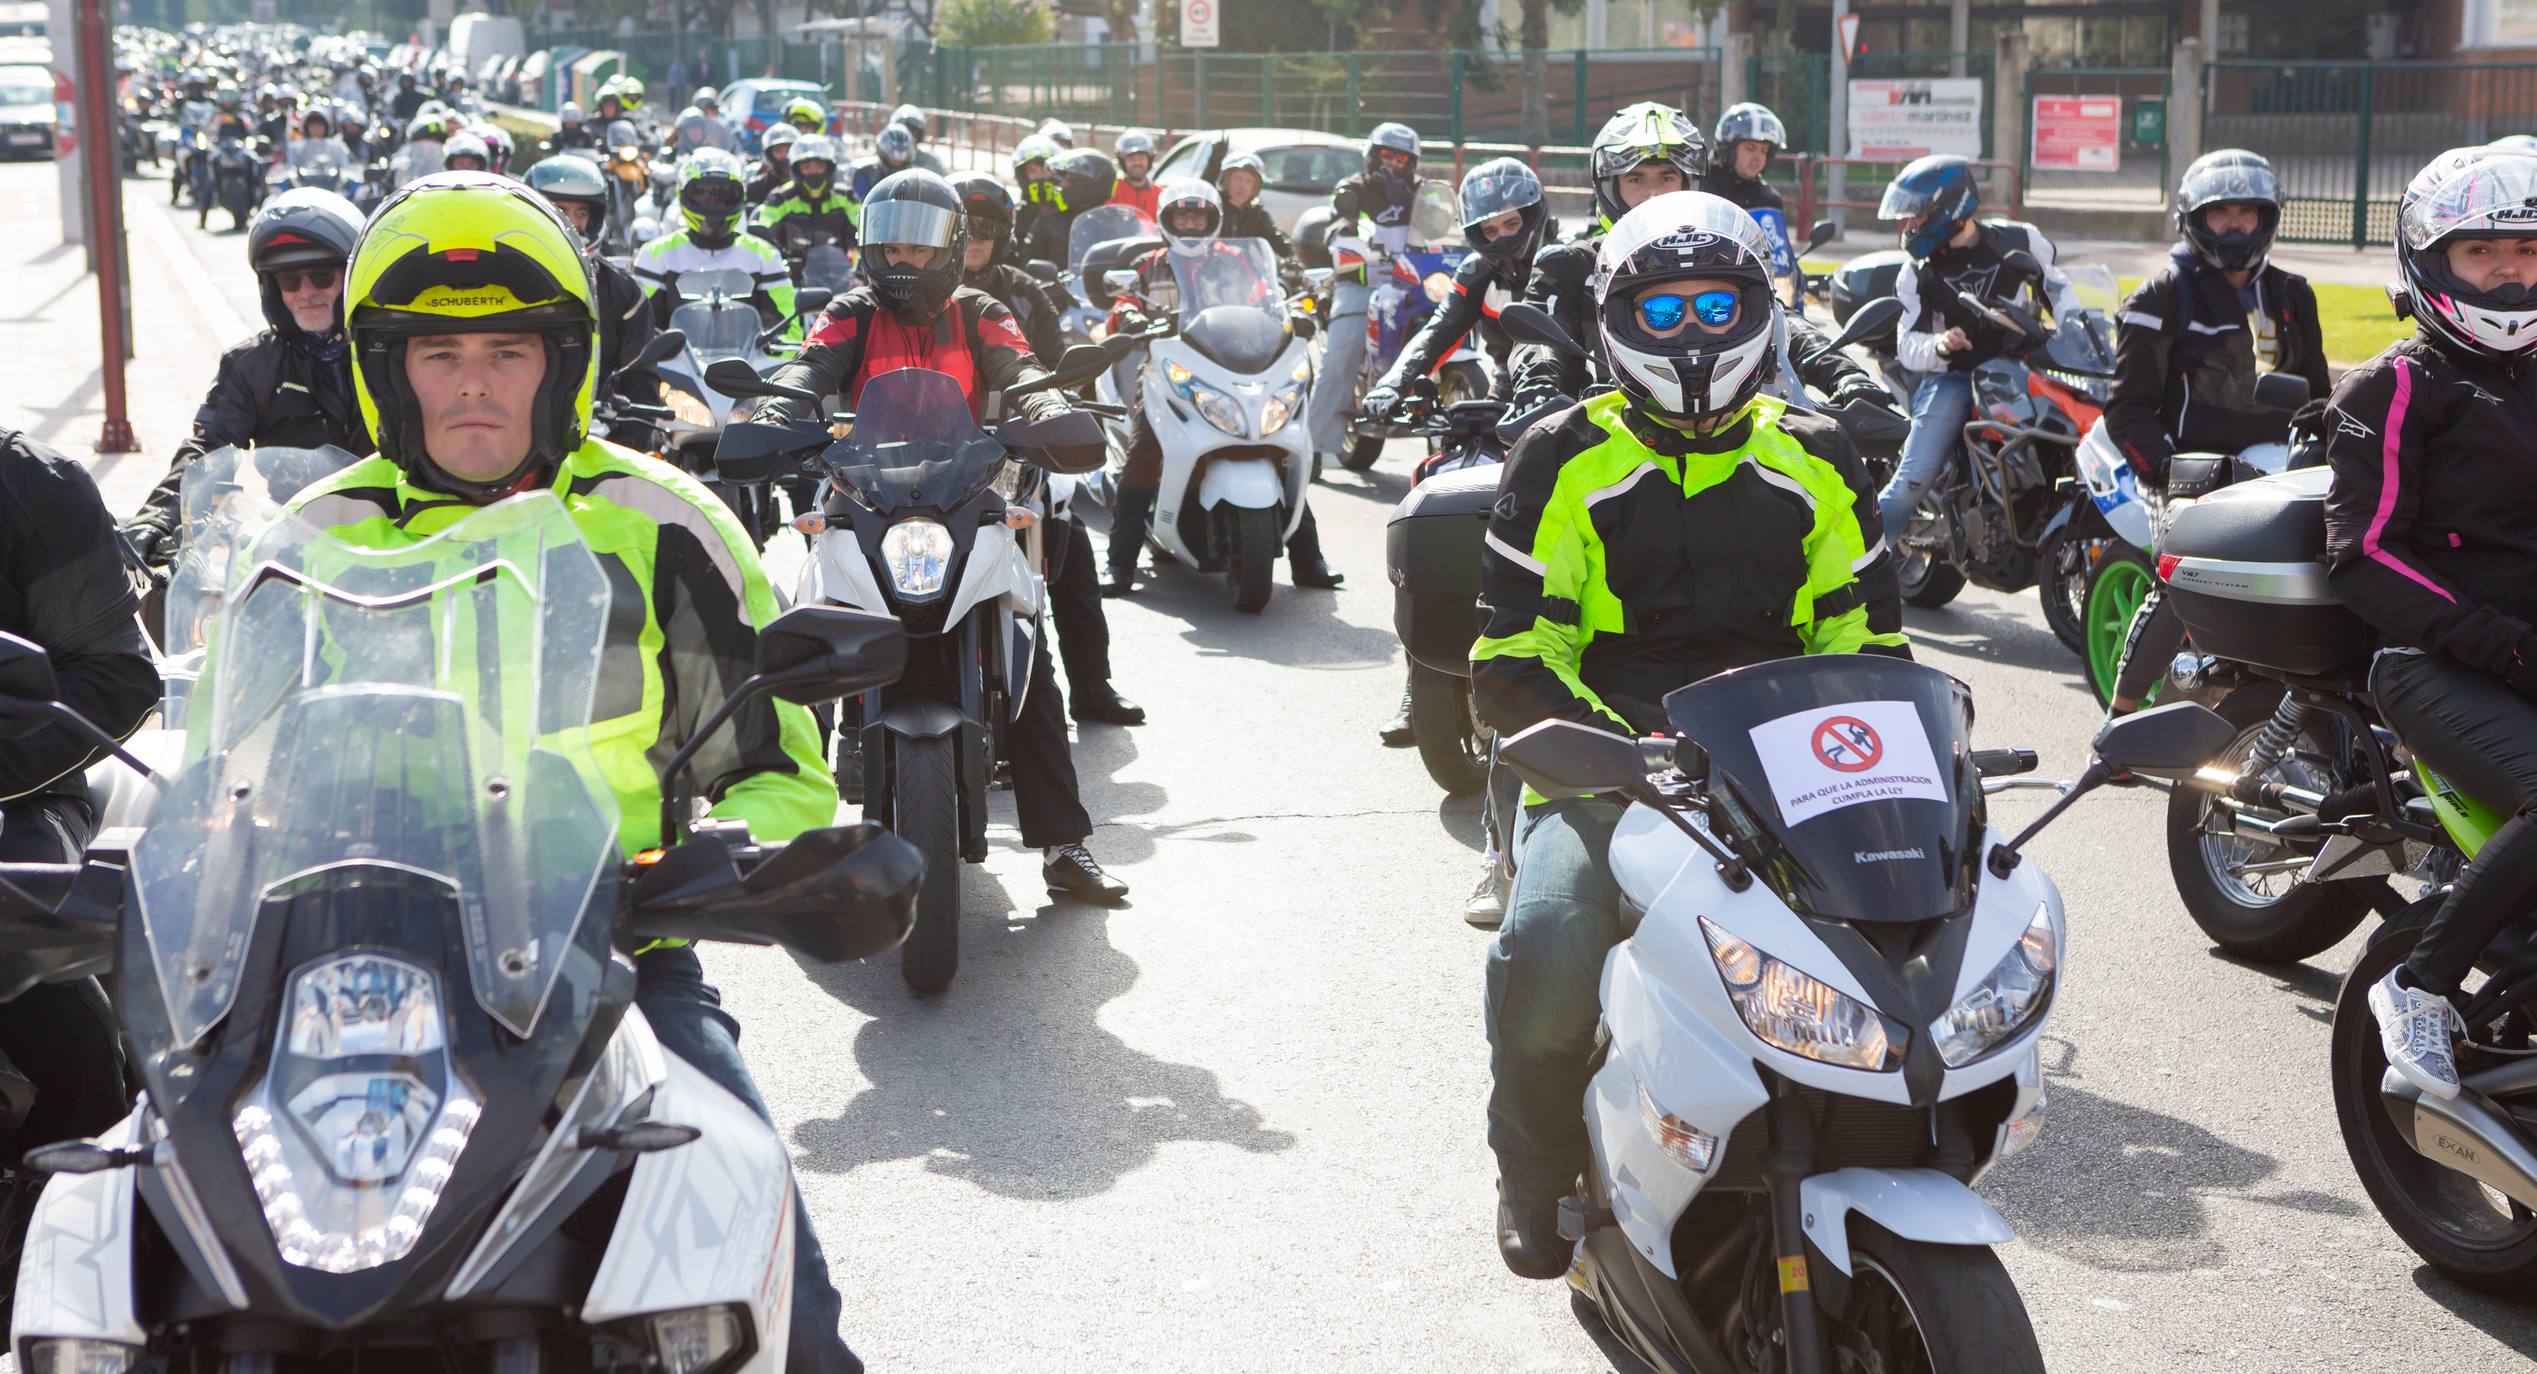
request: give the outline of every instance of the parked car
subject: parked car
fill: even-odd
[[[0,156],[47,158],[54,156],[56,111],[51,73],[46,68],[35,66],[0,66]]]
[[[1212,131],[1186,136],[1165,153],[1153,176],[1157,183],[1194,175],[1214,183],[1226,156],[1245,152],[1260,157],[1268,175],[1260,197],[1280,226],[1291,234],[1304,211],[1326,204],[1339,181],[1363,168],[1363,142],[1309,130],[1252,127]]]
[[[734,82],[720,92],[721,114],[736,134],[748,155],[759,153],[761,136],[779,117],[783,105],[796,98],[806,96],[830,111],[827,132],[833,135],[842,133],[842,125],[834,109],[834,103],[817,83],[794,80],[752,78]]]

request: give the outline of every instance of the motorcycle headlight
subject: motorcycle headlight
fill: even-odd
[[[336,1273],[358,1272],[404,1258],[415,1245],[481,1113],[481,1105],[449,1061],[437,977],[431,970],[389,955],[355,952],[308,965],[292,978],[267,1075],[235,1111],[232,1129],[282,1260],[292,1265]]]
[[[1166,377],[1176,391],[1190,401],[1199,414],[1220,431],[1237,438],[1248,437],[1243,410],[1230,396],[1197,380],[1194,373],[1176,363],[1166,363]]]
[[[662,387],[665,404],[677,424],[706,429],[714,428],[717,423],[708,404],[699,397],[675,385]]]
[[[938,595],[943,589],[955,546],[949,530],[938,521],[918,516],[893,525],[882,535],[881,552],[895,587],[902,596],[920,599]]]
[[[1764,952],[1702,917],[1700,924],[1721,977],[1741,1019],[1756,1037],[1779,1049],[1827,1064],[1875,1072],[1899,1069],[1907,1030],[1871,1007]]]
[[[1261,431],[1264,437],[1279,432],[1304,405],[1305,389],[1302,383],[1293,383],[1273,394],[1263,406],[1261,421]]]
[[[116,1342],[83,1338],[37,1338],[26,1343],[24,1368],[27,1374],[122,1374],[138,1365],[143,1348]]]
[[[722,1369],[749,1345],[750,1328],[745,1312],[736,1305],[716,1305],[646,1315],[634,1323],[654,1359],[653,1367],[667,1374],[711,1374]]]
[[[2028,1025],[2050,999],[2057,967],[2058,938],[2047,903],[2039,905],[2024,934],[1982,982],[1930,1026],[1943,1062],[1950,1068],[1960,1068],[1983,1056]]]

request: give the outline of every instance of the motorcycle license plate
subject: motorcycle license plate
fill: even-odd
[[[42,146],[48,141],[44,132],[40,130],[10,130],[7,136],[9,146]]]

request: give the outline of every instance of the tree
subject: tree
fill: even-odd
[[[958,46],[1022,45],[1045,43],[1055,36],[1056,18],[1041,0],[944,0],[939,12],[936,37],[942,44]]]

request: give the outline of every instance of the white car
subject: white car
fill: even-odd
[[[39,66],[0,66],[0,156],[50,158],[54,153],[55,103],[51,73]]]
[[[1167,151],[1154,173],[1154,181],[1165,184],[1178,177],[1195,176],[1214,183],[1227,155],[1247,152],[1260,158],[1267,173],[1261,197],[1281,229],[1291,234],[1299,217],[1310,208],[1328,204],[1332,190],[1344,178],[1363,169],[1363,141],[1307,130],[1251,127],[1211,131],[1184,137]]]

